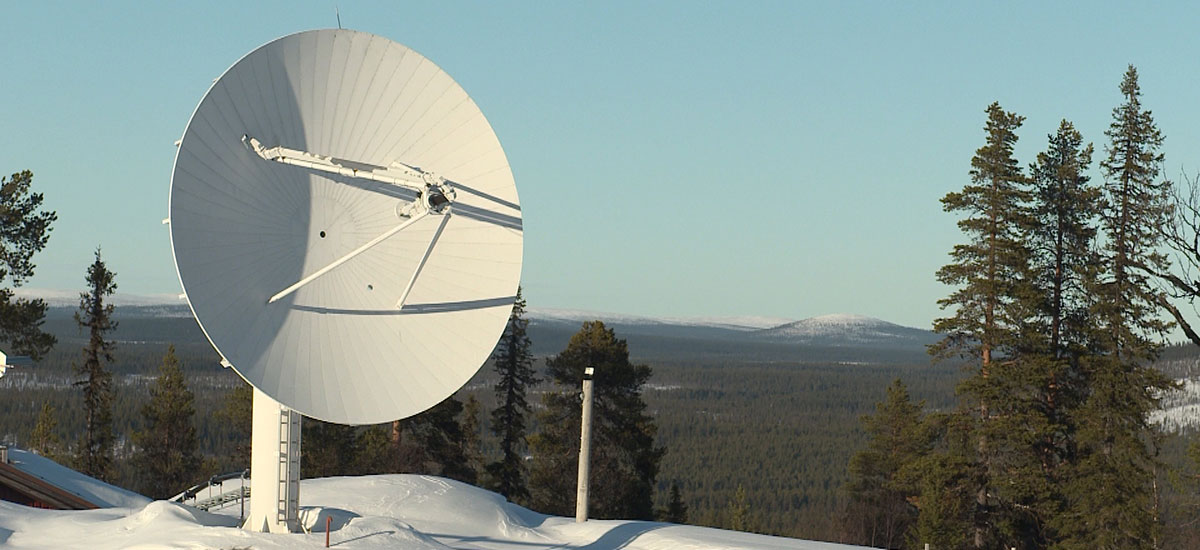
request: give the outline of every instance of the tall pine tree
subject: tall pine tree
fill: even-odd
[[[934,330],[946,336],[930,349],[938,358],[966,357],[975,364],[974,374],[961,385],[960,393],[974,412],[974,423],[965,425],[974,434],[975,454],[971,475],[975,494],[971,539],[975,549],[994,545],[998,537],[996,486],[993,479],[1001,472],[996,460],[1010,432],[1013,419],[1008,413],[1014,411],[1011,370],[1026,343],[1024,339],[1037,331],[1029,326],[1032,283],[1029,267],[1029,251],[1023,239],[1030,224],[1026,179],[1012,151],[1018,139],[1016,132],[1025,118],[1003,110],[997,102],[987,107],[986,142],[972,158],[971,181],[959,192],[948,193],[942,200],[945,211],[963,214],[957,225],[967,238],[967,243],[956,245],[950,254],[953,261],[936,272],[940,282],[957,287],[949,297],[938,301],[941,308],[953,310],[954,316],[936,320]]]
[[[188,388],[181,365],[175,353],[175,345],[170,345],[162,360],[159,375],[150,390],[151,400],[141,410],[145,428],[135,433],[134,439],[139,448],[136,460],[144,494],[157,498],[167,498],[190,486],[197,478],[201,462],[199,454],[194,419],[195,414],[194,395]]]
[[[586,366],[595,367],[591,459],[591,499],[588,510],[597,518],[654,519],[653,492],[664,448],[655,446],[656,425],[647,412],[641,391],[652,374],[649,366],[630,364],[627,345],[600,321],[585,322],[563,351],[548,361],[548,372],[560,389],[545,394],[543,400],[545,407],[538,415],[540,430],[529,438],[533,459],[530,475],[530,490],[533,507],[546,513],[569,515],[573,513],[580,434],[580,388]]]
[[[533,368],[533,359],[530,339],[527,333],[528,321],[524,318],[526,304],[519,286],[508,324],[493,355],[494,368],[499,377],[495,390],[498,405],[491,413],[491,432],[499,438],[500,457],[486,466],[490,488],[515,502],[524,502],[529,497],[525,456],[526,420],[531,411],[527,398],[528,389],[539,381]]]
[[[1029,223],[1023,239],[1029,249],[1029,273],[1014,286],[1013,309],[1024,320],[1016,333],[1018,337],[1003,370],[994,377],[1001,390],[990,432],[996,454],[992,470],[994,524],[1002,540],[1025,547],[1044,547],[1056,538],[1052,521],[1060,515],[1063,505],[1061,465],[1074,455],[1075,413],[1086,392],[1087,380],[1082,371],[1081,356],[1088,351],[1091,322],[1088,293],[1097,272],[1093,244],[1100,191],[1090,186],[1085,172],[1091,160],[1092,146],[1082,144],[1082,136],[1065,119],[1050,137],[1048,147],[1030,167]]]
[[[1092,325],[1088,316],[1089,297],[1097,261],[1093,248],[1101,202],[1100,190],[1089,184],[1090,180],[1086,173],[1090,165],[1094,149],[1090,143],[1085,146],[1081,135],[1070,121],[1063,120],[1055,133],[1050,135],[1047,150],[1039,154],[1031,168],[1033,196],[1033,222],[1029,240],[1033,253],[1033,267],[1043,299],[1042,314],[1049,329],[1048,354],[1056,360],[1065,360],[1086,352]]]
[[[53,336],[41,330],[46,310],[46,303],[40,299],[15,298],[12,289],[2,287],[6,282],[19,287],[34,273],[33,255],[43,249],[47,243],[53,222],[57,219],[56,212],[42,210],[43,194],[30,192],[33,173],[27,170],[13,174],[10,178],[0,178],[0,341],[12,345],[5,350],[14,354],[29,355],[38,360],[57,342]]]
[[[1078,461],[1067,484],[1068,510],[1061,518],[1062,548],[1154,548],[1158,530],[1156,517],[1154,428],[1148,422],[1149,413],[1158,407],[1157,394],[1172,386],[1169,380],[1149,365],[1160,349],[1156,341],[1169,326],[1158,317],[1158,306],[1165,301],[1150,281],[1148,271],[1168,271],[1167,259],[1159,250],[1162,228],[1170,222],[1170,183],[1159,178],[1163,137],[1148,110],[1143,109],[1137,71],[1130,65],[1119,87],[1124,101],[1113,110],[1113,120],[1106,134],[1110,141],[1101,164],[1105,178],[1102,223],[1106,238],[1103,278],[1095,290],[1097,298],[1091,312],[1101,324],[1093,336],[1098,353],[1089,356],[1085,366],[1091,387],[1080,413]]]
[[[84,399],[85,422],[84,429],[75,454],[76,469],[89,476],[108,481],[112,479],[115,441],[112,412],[112,375],[105,365],[112,362],[114,343],[106,338],[118,325],[113,319],[113,306],[105,301],[116,291],[115,274],[106,267],[99,248],[95,251],[95,261],[88,267],[86,280],[89,291],[81,294],[80,309],[75,314],[75,319],[80,328],[88,328],[89,340],[83,351],[83,362],[75,365],[76,373],[84,378],[75,383],[82,388]]]
[[[1169,261],[1159,248],[1164,243],[1161,229],[1171,224],[1171,182],[1159,178],[1163,156],[1160,151],[1164,138],[1155,123],[1151,112],[1142,108],[1137,69],[1129,65],[1120,87],[1125,102],[1113,110],[1113,120],[1105,133],[1110,142],[1106,149],[1107,156],[1101,163],[1105,178],[1104,191],[1106,202],[1102,217],[1107,239],[1106,255],[1108,278],[1100,288],[1101,299],[1107,306],[1100,311],[1105,324],[1106,348],[1118,362],[1152,360],[1159,350],[1152,337],[1159,336],[1169,328],[1156,314],[1162,295],[1149,280],[1148,271],[1169,271]]]

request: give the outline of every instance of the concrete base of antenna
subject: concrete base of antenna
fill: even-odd
[[[277,402],[255,387],[253,399],[250,500],[250,508],[242,529],[259,532],[284,533],[294,533],[302,531],[298,515],[300,467],[301,415]]]

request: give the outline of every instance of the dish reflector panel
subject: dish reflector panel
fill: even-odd
[[[169,225],[177,272],[192,311],[214,347],[252,385],[288,407],[315,418],[346,424],[378,423],[407,417],[432,407],[462,386],[485,363],[508,319],[519,280],[522,258],[522,219],[516,187],[501,145],[479,108],[454,80],[429,60],[399,43],[363,32],[337,29],[304,32],[277,39],[242,57],[213,84],[190,119],[178,149],[171,183]]]

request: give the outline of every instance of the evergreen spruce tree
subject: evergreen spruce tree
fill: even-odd
[[[667,522],[681,525],[688,523],[688,507],[683,501],[678,483],[673,481],[670,486],[669,499],[667,507],[663,516],[663,520]]]
[[[1119,88],[1125,101],[1113,110],[1113,120],[1106,134],[1110,141],[1103,162],[1105,204],[1101,215],[1105,237],[1103,277],[1095,290],[1096,300],[1091,313],[1101,324],[1093,336],[1098,353],[1088,357],[1084,367],[1090,380],[1090,391],[1080,411],[1077,463],[1066,486],[1069,504],[1058,525],[1064,537],[1060,548],[1130,549],[1154,547],[1158,531],[1156,517],[1154,429],[1148,422],[1149,413],[1158,407],[1158,393],[1172,386],[1168,379],[1149,365],[1160,349],[1156,341],[1168,327],[1158,316],[1158,307],[1166,301],[1150,281],[1149,272],[1169,270],[1167,259],[1159,250],[1162,228],[1170,222],[1170,183],[1159,179],[1163,138],[1149,111],[1142,108],[1137,70],[1130,65]]]
[[[43,194],[30,192],[33,173],[27,170],[13,174],[10,178],[0,178],[0,341],[9,344],[5,351],[14,354],[29,355],[36,360],[41,359],[57,342],[53,336],[41,330],[46,310],[46,303],[40,299],[15,298],[12,290],[3,286],[6,282],[18,287],[33,276],[36,265],[32,261],[33,255],[43,249],[48,241],[53,222],[57,219],[56,212],[42,210]]]
[[[495,390],[498,405],[491,413],[491,432],[499,438],[500,457],[486,466],[489,487],[512,501],[522,503],[528,499],[527,472],[525,457],[526,419],[530,413],[530,406],[526,396],[529,388],[539,381],[533,368],[533,359],[530,340],[527,334],[528,321],[524,317],[526,303],[522,296],[522,290],[519,286],[507,326],[493,355],[494,368],[499,377]]]
[[[482,460],[480,429],[480,403],[474,394],[469,394],[463,406],[461,428],[463,433],[462,442],[462,450],[464,457],[464,468],[471,472],[471,478],[477,482],[481,470]]]
[[[306,477],[321,477],[355,474],[408,473],[439,475],[470,483],[476,483],[478,473],[470,457],[471,442],[458,418],[464,416],[464,404],[451,396],[430,409],[412,417],[391,423],[360,427],[329,423],[305,418],[305,452],[302,459],[302,474]]]
[[[591,515],[598,518],[654,519],[653,492],[660,461],[666,449],[654,445],[656,426],[646,409],[641,393],[651,374],[650,367],[630,364],[627,345],[600,321],[585,322],[561,353],[548,360],[548,372],[560,390],[544,394],[545,407],[538,415],[540,430],[529,438],[533,457],[530,475],[530,490],[533,507],[545,513],[571,515],[574,509],[575,479],[578,463],[581,406],[580,391],[584,368],[595,367],[594,383],[591,456]]]
[[[356,455],[352,473],[359,475],[391,473],[399,473],[398,465],[399,459],[396,453],[396,449],[391,439],[391,424],[381,424],[363,427],[356,432],[355,446],[358,451]]]
[[[141,410],[145,428],[136,433],[134,439],[139,448],[137,459],[143,493],[154,498],[168,498],[191,485],[197,478],[201,460],[199,455],[194,419],[195,413],[194,396],[187,386],[181,365],[175,353],[175,346],[171,345],[164,356],[158,377],[150,390],[151,400]]]
[[[471,467],[467,458],[464,431],[458,419],[463,414],[464,404],[451,396],[429,410],[400,422],[399,440],[396,444],[400,472],[440,475],[468,483],[476,483],[478,473]]]
[[[89,340],[83,351],[83,362],[75,365],[76,373],[85,377],[75,383],[83,389],[85,418],[84,430],[75,455],[75,468],[81,472],[98,479],[108,481],[112,479],[115,441],[112,413],[112,374],[105,366],[113,360],[112,352],[115,344],[106,338],[118,325],[112,318],[113,306],[104,301],[116,291],[115,274],[105,266],[99,248],[95,253],[95,261],[88,267],[86,280],[89,291],[81,294],[80,310],[75,313],[75,319],[80,328],[88,328]]]
[[[976,497],[973,512],[971,542],[976,549],[997,544],[1000,523],[994,515],[1001,507],[994,478],[1004,472],[997,459],[1010,444],[1006,440],[1023,420],[1013,414],[1022,411],[1021,404],[1014,401],[1016,387],[1022,383],[1015,368],[1023,348],[1031,346],[1026,340],[1041,332],[1030,322],[1035,296],[1029,264],[1030,253],[1023,240],[1030,225],[1026,179],[1012,151],[1018,138],[1016,132],[1025,118],[1003,110],[997,102],[987,107],[986,142],[972,158],[971,182],[960,191],[947,194],[942,200],[945,211],[964,214],[957,224],[969,241],[953,247],[952,262],[936,272],[939,281],[958,288],[948,297],[938,301],[941,308],[953,310],[954,316],[936,320],[934,330],[946,336],[930,350],[938,358],[967,357],[975,364],[974,373],[958,390],[974,414],[974,422],[965,426],[974,435],[975,451],[971,475]]]
[[[253,404],[253,387],[243,381],[224,398],[221,409],[217,413],[218,418],[229,428],[230,436],[235,442],[230,456],[234,465],[241,468],[248,468],[250,464],[250,453],[252,430]]]
[[[906,535],[906,547],[919,550],[929,544],[931,548],[962,549],[973,545],[973,526],[977,494],[973,477],[975,443],[966,429],[952,424],[974,422],[960,412],[950,416],[935,416],[929,419],[931,425],[937,425],[940,432],[948,437],[942,438],[942,446],[935,452],[927,454],[912,466],[913,479],[919,485],[916,501],[919,511],[916,522]]]
[[[430,461],[441,469],[438,474],[471,484],[476,483],[478,474],[471,466],[467,457],[464,430],[458,419],[464,411],[464,403],[454,398],[449,398],[416,418],[419,422],[423,421],[423,425],[417,424],[415,432],[427,451]]]
[[[61,442],[58,437],[57,432],[58,423],[56,409],[47,402],[43,404],[37,420],[30,434],[29,450],[51,459],[57,460],[61,451]]]
[[[739,484],[736,490],[735,495],[728,504],[727,511],[729,517],[729,521],[728,525],[729,529],[736,531],[750,531],[749,524],[750,520],[749,516],[750,508],[744,486]]]
[[[1142,108],[1136,68],[1129,66],[1120,87],[1125,102],[1113,110],[1113,120],[1105,134],[1110,140],[1102,166],[1105,178],[1104,191],[1106,202],[1102,217],[1107,238],[1106,257],[1109,277],[1099,289],[1105,306],[1101,311],[1105,324],[1106,348],[1117,361],[1148,361],[1156,356],[1158,348],[1149,337],[1160,335],[1168,328],[1156,315],[1161,296],[1148,279],[1147,271],[1169,271],[1168,259],[1159,249],[1163,241],[1161,230],[1171,222],[1170,182],[1158,179],[1163,156],[1160,151],[1164,138],[1155,123],[1151,112]]]
[[[339,476],[352,474],[358,465],[358,452],[356,427],[347,425],[327,422],[303,416],[302,423],[301,475],[306,478]]]
[[[876,414],[861,418],[869,438],[867,448],[852,456],[848,467],[850,478],[845,487],[850,499],[844,523],[849,530],[850,542],[874,547],[897,548],[904,542],[904,537],[917,520],[917,509],[913,503],[920,490],[907,474],[920,458],[931,451],[934,441],[923,414],[924,402],[913,403],[903,382],[897,378],[888,389],[885,400],[876,404]]]

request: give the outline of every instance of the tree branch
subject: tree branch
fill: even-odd
[[[1189,323],[1183,316],[1179,309],[1169,302],[1166,297],[1160,294],[1155,296],[1158,304],[1172,314],[1175,319],[1190,341],[1200,346],[1200,336],[1194,331]]]

